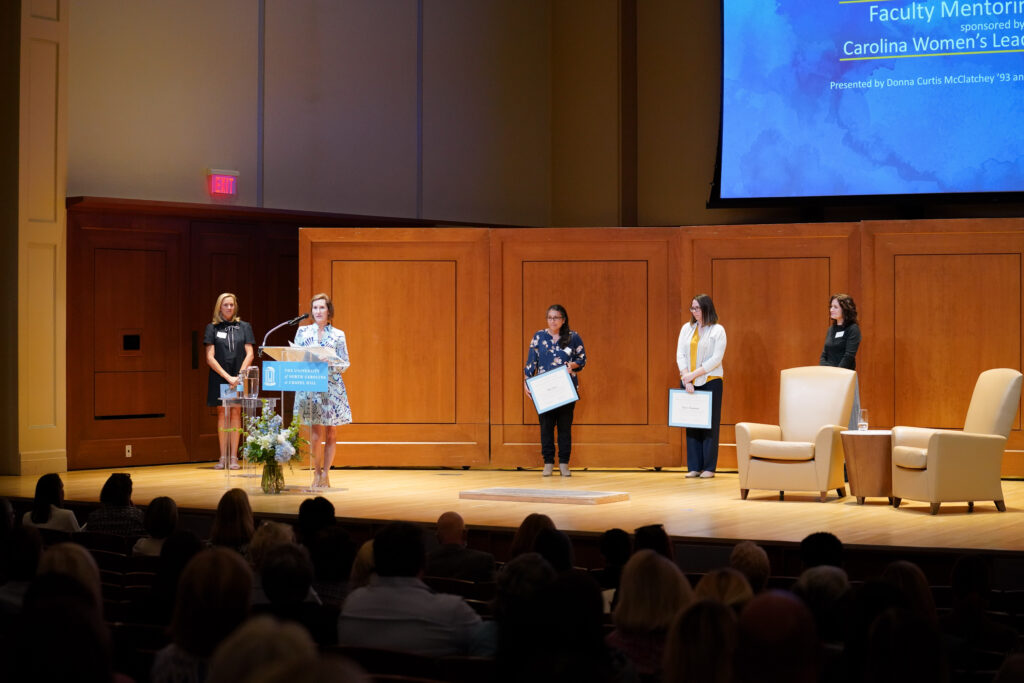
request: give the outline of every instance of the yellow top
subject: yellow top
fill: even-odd
[[[699,335],[699,326],[695,328],[690,344],[690,371],[692,372],[696,370],[697,362],[697,353],[700,336]],[[722,379],[718,376],[708,376],[706,380]]]

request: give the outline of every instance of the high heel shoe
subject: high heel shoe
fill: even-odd
[[[213,469],[217,470],[221,470],[225,469],[226,457],[222,456],[219,460],[214,466]]]
[[[231,470],[238,470],[242,468],[236,457],[232,456],[230,459],[229,468]]]

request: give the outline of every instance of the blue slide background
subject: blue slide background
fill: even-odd
[[[940,17],[941,2],[917,1],[934,9],[933,21],[870,22],[867,16],[872,4],[890,11],[913,4],[905,0],[839,4],[836,0],[723,0],[724,51],[722,117],[721,198],[735,198],[1024,191],[1024,52],[842,61],[844,41],[875,42],[882,38],[907,41],[913,54],[912,36],[951,38],[971,36],[960,31],[962,24],[1024,21],[1024,14],[964,18]],[[947,75],[992,76],[995,82],[830,90],[832,81],[882,81]],[[978,35],[1006,34],[1024,36],[1020,28],[1001,31],[981,30]],[[998,73],[1022,74],[1022,80],[1001,82]]]

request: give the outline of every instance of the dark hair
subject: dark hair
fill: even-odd
[[[191,559],[180,577],[175,607],[169,630],[175,643],[189,654],[204,658],[211,655],[219,643],[244,621],[249,611],[252,581],[250,568],[236,551],[225,548],[213,548],[202,551]]]
[[[563,318],[563,321],[559,331],[559,339],[558,343],[561,348],[564,348],[568,346],[570,342],[570,335],[569,316],[565,308],[559,304],[554,304],[548,307],[548,312],[553,310],[561,314]]]
[[[300,504],[296,526],[297,535],[300,542],[305,543],[320,531],[336,524],[335,509],[332,503],[321,495],[314,498],[307,498]]]
[[[100,498],[100,503],[105,506],[122,507],[127,507],[131,505],[132,483],[129,473],[113,473],[108,478],[101,489]]]
[[[303,602],[307,595],[314,576],[314,572],[309,554],[304,547],[289,543],[273,546],[267,553],[262,563],[261,574],[263,589],[271,604],[298,604]]]
[[[330,296],[326,293],[323,292],[313,295],[310,301],[310,311],[311,311],[313,303],[319,300],[324,300],[327,307],[329,316],[328,321],[333,320],[335,312],[334,306]]]
[[[510,544],[509,553],[509,560],[521,554],[534,551],[534,544],[537,536],[542,529],[552,529],[556,528],[550,517],[541,513],[530,513],[523,521],[517,529]]]
[[[63,482],[57,473],[49,473],[41,476],[37,481],[31,516],[31,521],[35,524],[47,523],[51,517],[51,505],[55,507],[61,507],[62,501]]]
[[[414,577],[425,567],[426,553],[422,530],[416,525],[406,522],[392,522],[375,535],[373,546],[373,554],[376,573],[380,576]]]
[[[838,302],[842,311],[844,326],[858,323],[857,310],[856,305],[852,297],[844,293],[837,293],[830,296],[829,301],[830,307],[833,300]],[[835,325],[838,323],[833,319],[830,324]]]
[[[168,496],[161,496],[153,499],[147,507],[145,512],[144,525],[151,537],[158,539],[166,539],[175,531],[178,519],[178,513],[175,501]]]
[[[805,569],[821,565],[829,565],[842,568],[843,562],[843,546],[841,541],[834,535],[828,532],[816,532],[809,535],[802,540],[800,546],[801,558]]]
[[[534,543],[534,551],[541,555],[559,573],[567,572],[573,568],[574,562],[574,556],[571,541],[565,533],[556,529],[543,529],[538,533]]]
[[[652,524],[637,528],[634,533],[634,552],[644,549],[650,549],[674,561],[674,549],[671,541],[662,524]]]
[[[618,528],[612,528],[602,533],[599,542],[599,550],[607,565],[623,566],[627,563],[632,552],[632,544],[628,533],[622,529]]]
[[[219,546],[239,547],[248,544],[251,540],[255,530],[254,525],[254,518],[248,497],[244,490],[234,487],[223,494],[217,506],[211,530],[210,541],[212,545]]]
[[[718,316],[712,300],[709,295],[701,293],[693,297],[693,300],[696,301],[702,312],[702,325],[706,326],[718,323]],[[696,318],[691,313],[691,323],[696,323]]]

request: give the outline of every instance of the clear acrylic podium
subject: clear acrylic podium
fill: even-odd
[[[275,361],[286,363],[321,363],[327,365],[341,360],[332,348],[316,346],[305,347],[293,346],[267,346],[260,350]],[[308,401],[299,402],[299,396],[296,396],[296,416],[302,423],[302,434],[309,444],[306,454],[306,462],[304,466],[308,469],[308,483],[303,490],[309,492],[320,492],[326,490],[316,481],[312,447],[311,416]],[[268,369],[264,367],[264,387],[275,384],[274,379],[266,376]],[[305,390],[292,390],[296,393],[327,393],[325,392],[309,392]],[[281,405],[284,406],[284,393],[287,389],[281,391]]]

